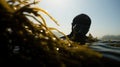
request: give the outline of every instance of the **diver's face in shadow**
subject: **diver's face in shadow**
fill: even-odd
[[[87,33],[89,30],[89,26],[82,24],[75,24],[72,29],[72,30],[74,33],[83,35],[87,34]]]

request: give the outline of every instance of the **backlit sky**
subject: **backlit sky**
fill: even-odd
[[[120,0],[41,0],[41,3],[40,1],[39,6],[45,10],[53,17],[57,20],[60,25],[61,26],[58,26],[54,23],[50,21],[47,20],[47,23],[49,27],[53,27],[58,29],[66,34],[69,34],[71,31],[71,24],[74,17],[79,14],[84,13],[86,14],[91,18],[92,22],[90,29],[88,33],[90,33],[94,36],[97,37],[101,37],[105,35],[120,35],[120,29],[119,31],[120,27]]]

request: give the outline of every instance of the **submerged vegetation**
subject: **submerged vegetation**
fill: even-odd
[[[60,67],[72,67],[70,66],[78,67],[82,66],[80,67],[88,66],[93,64],[97,64],[100,65],[99,60],[102,56],[100,53],[96,52],[85,46],[78,45],[78,43],[73,42],[69,40],[69,38],[65,37],[68,39],[64,40],[63,40],[55,36],[51,31],[54,30],[64,35],[65,34],[58,30],[57,29],[48,27],[44,18],[45,17],[42,17],[41,13],[45,14],[52,20],[57,24],[58,24],[55,19],[44,10],[43,9],[34,7],[34,5],[38,3],[39,2],[32,1],[34,2],[29,2],[29,0],[0,0],[0,32],[1,30],[0,37],[0,43],[1,41],[0,48],[0,54],[1,52],[0,59],[0,64],[4,63],[7,64],[12,65],[17,64],[36,65],[36,64],[40,66],[41,67],[55,66]],[[36,21],[32,21],[28,18],[31,18],[35,20]],[[33,22],[38,22],[39,24],[37,25]]]

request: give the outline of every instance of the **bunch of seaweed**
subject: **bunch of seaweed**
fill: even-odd
[[[68,67],[72,66],[76,67],[83,66],[83,67],[90,64],[99,64],[99,60],[102,56],[101,54],[92,50],[85,46],[81,46],[76,43],[69,40],[70,39],[66,37],[66,40],[63,40],[59,38],[54,34],[53,35],[52,30],[55,30],[60,33],[64,35],[66,35],[65,34],[58,30],[54,28],[48,27],[44,18],[39,12],[45,14],[58,25],[57,21],[47,12],[41,8],[35,7],[33,6],[39,2],[34,1],[29,2],[29,0],[0,0],[0,32],[1,30],[0,37],[0,54],[1,52],[0,59],[0,64],[4,63],[7,64],[11,65],[18,64],[34,65],[38,65],[42,67],[54,66],[61,67]],[[28,18],[31,18],[35,20],[36,21],[32,21]],[[37,26],[34,22],[38,22]],[[39,20],[40,19],[42,20]]]

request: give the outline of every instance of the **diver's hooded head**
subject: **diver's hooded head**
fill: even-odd
[[[83,13],[78,15],[73,19],[72,26],[72,32],[74,29],[75,32],[81,34],[85,34],[83,35],[87,34],[87,33],[89,30],[91,24],[91,20],[89,16],[86,14]]]

